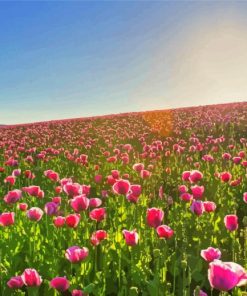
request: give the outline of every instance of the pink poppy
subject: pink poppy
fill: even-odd
[[[72,263],[78,263],[84,260],[88,257],[89,251],[86,247],[81,248],[77,246],[73,246],[69,248],[66,251],[65,255],[66,259],[67,259]]]
[[[204,250],[201,250],[201,257],[206,261],[210,262],[216,259],[220,259],[221,255],[221,254],[220,250],[215,248],[210,247]]]
[[[123,232],[124,237],[127,245],[130,246],[134,246],[138,244],[138,241],[139,237],[137,232],[135,231],[137,230],[129,231],[124,229]]]
[[[246,284],[247,282],[247,274],[243,267],[233,262],[223,262],[219,260],[215,260],[209,264],[208,275],[208,277],[211,287],[218,290],[223,291],[228,291],[232,289],[237,286],[241,286]]]
[[[156,208],[151,208],[147,210],[147,215],[146,220],[147,218],[147,224],[151,227],[156,228],[160,225],[161,225],[164,215],[164,212],[160,209]]]
[[[66,277],[57,277],[53,278],[50,282],[50,287],[55,289],[60,292],[64,292],[69,289],[70,284]]]
[[[29,287],[40,286],[42,282],[42,278],[41,277],[35,269],[27,268],[29,269],[25,269],[21,276],[22,280],[25,285]]]
[[[165,225],[161,225],[157,227],[156,230],[157,233],[160,238],[164,238],[168,239],[172,237],[174,233],[174,232],[169,226]]]
[[[230,231],[234,231],[238,229],[238,217],[235,215],[226,215],[224,218],[224,223],[226,228]]]

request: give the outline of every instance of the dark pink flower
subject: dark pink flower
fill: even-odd
[[[40,286],[42,282],[42,278],[41,277],[35,269],[28,268],[27,270],[26,268],[21,276],[22,280],[25,285],[29,287]]]
[[[203,203],[205,211],[209,213],[210,212],[214,212],[216,208],[216,204],[214,202],[210,201],[207,201],[203,202]]]
[[[11,278],[7,283],[8,287],[12,289],[18,289],[23,287],[24,283],[21,276],[15,276]]]
[[[89,215],[91,219],[96,221],[99,222],[105,219],[106,215],[106,211],[105,208],[99,208],[92,210]]]
[[[16,178],[15,176],[9,176],[4,179],[4,183],[9,183],[11,187],[12,186],[15,184]]]
[[[232,289],[237,286],[241,286],[246,284],[247,282],[247,274],[243,267],[233,262],[223,262],[219,260],[215,260],[209,264],[208,275],[208,277],[211,287],[218,290],[223,291],[228,291]]]
[[[191,207],[190,207],[192,212],[196,214],[197,216],[201,216],[205,210],[204,207],[204,205],[202,201],[199,201],[193,200]]]
[[[55,289],[60,292],[63,292],[69,289],[70,284],[66,277],[57,277],[53,278],[50,282],[50,287]]]
[[[76,228],[78,225],[80,221],[80,215],[78,214],[70,214],[65,217],[65,221],[68,227],[72,228]]]
[[[72,263],[78,263],[84,260],[88,257],[89,251],[86,247],[81,248],[77,246],[73,246],[69,248],[66,251],[65,255],[66,259],[67,259]]]
[[[147,178],[151,177],[152,173],[149,171],[144,169],[140,171],[140,177],[143,179],[149,179]]]
[[[66,183],[63,187],[64,192],[70,197],[73,197],[78,196],[82,194],[82,188],[80,184],[76,183],[72,183],[68,182],[69,183]]]
[[[114,193],[118,194],[125,195],[129,192],[130,188],[130,184],[128,180],[124,180],[123,179],[116,181],[113,186],[113,189]]]
[[[4,200],[7,204],[11,204],[15,203],[21,199],[22,195],[22,191],[17,189],[10,191],[6,194],[8,195],[5,195]]]
[[[99,245],[101,241],[107,238],[107,236],[108,236],[106,231],[104,230],[97,230],[97,231],[93,233],[90,240],[93,245],[95,246]]]
[[[89,207],[94,208],[98,207],[102,205],[102,200],[98,198],[91,198],[89,201]]]
[[[204,186],[201,186],[195,185],[191,187],[191,189],[194,199],[201,199],[203,195],[204,191]]]
[[[189,179],[191,183],[195,183],[199,181],[203,178],[203,175],[200,171],[196,170],[192,170],[190,173]]]
[[[210,247],[204,250],[201,250],[201,257],[205,260],[209,262],[210,262],[216,259],[220,259],[221,255],[221,254],[220,250],[215,248]]]
[[[28,207],[28,204],[26,203],[20,203],[18,206],[21,211],[26,211]]]
[[[243,195],[243,200],[246,204],[247,202],[247,193],[246,191]]]
[[[226,215],[224,218],[224,223],[226,228],[230,231],[234,231],[238,229],[238,217],[235,215]]]
[[[168,239],[172,237],[174,233],[174,232],[169,226],[165,225],[161,225],[157,227],[156,230],[157,233],[160,238],[164,238]]]
[[[54,218],[53,222],[56,227],[62,227],[65,223],[66,219],[64,218],[66,217],[58,216]]]
[[[182,180],[185,181],[189,181],[190,173],[190,171],[184,171],[182,174]]]
[[[221,181],[226,183],[230,181],[232,177],[232,175],[228,172],[222,172],[220,175]]]
[[[180,196],[180,199],[186,202],[190,202],[193,198],[193,197],[190,193],[184,192],[186,193],[182,193]]]
[[[151,208],[147,210],[147,215],[146,220],[147,218],[147,224],[151,227],[156,228],[160,225],[161,225],[164,215],[164,212],[160,209],[156,208]]]
[[[133,165],[133,170],[137,171],[138,172],[142,172],[140,171],[144,170],[144,164],[140,163],[137,163]]]
[[[42,209],[41,209],[37,207],[34,207],[30,208],[27,212],[27,216],[30,220],[34,221],[38,221],[41,220],[42,216],[43,216],[43,212]]]
[[[86,196],[85,194],[77,196],[76,196],[71,200],[70,204],[73,209],[75,212],[79,212],[87,210],[87,209],[89,205],[89,200]]]
[[[3,226],[9,226],[13,224],[14,224],[14,219],[15,213],[13,212],[5,212],[1,214],[0,217],[0,225]]]
[[[134,246],[138,244],[138,241],[139,237],[137,232],[135,231],[137,230],[129,231],[124,229],[123,232],[124,237],[127,245],[130,246]]]

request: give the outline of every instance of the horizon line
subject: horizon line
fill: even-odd
[[[37,121],[24,123],[8,124],[0,123],[0,128],[7,127],[23,126],[37,124],[58,122],[71,120],[90,119],[94,119],[103,117],[120,116],[131,114],[145,113],[162,111],[177,110],[193,108],[205,107],[214,106],[226,105],[237,104],[242,104],[247,103],[247,101],[235,101],[237,102],[220,103],[201,105],[197,105],[185,106],[174,108],[156,109],[141,111],[131,111],[125,112],[115,113],[96,115],[77,117],[71,118],[51,119],[52,120]]]

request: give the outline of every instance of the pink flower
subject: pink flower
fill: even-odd
[[[220,259],[221,255],[221,251],[219,249],[215,249],[215,248],[210,247],[204,250],[201,250],[201,257],[205,260],[209,262],[210,262],[216,259]]]
[[[130,186],[130,192],[134,195],[138,197],[141,195],[142,189],[141,185],[134,184]]]
[[[15,203],[19,200],[21,199],[22,195],[22,191],[17,189],[10,191],[6,194],[8,195],[5,195],[4,200],[7,204],[11,204]]]
[[[91,198],[89,201],[89,207],[94,208],[101,206],[102,202],[102,200],[98,198]]]
[[[160,225],[161,225],[164,215],[164,212],[160,209],[156,208],[151,208],[147,210],[147,215],[146,220],[147,218],[147,224],[151,227],[156,228]]]
[[[161,225],[157,227],[156,230],[157,233],[160,238],[164,238],[168,239],[172,237],[174,233],[174,232],[169,226],[165,225]]]
[[[128,180],[125,180],[121,179],[114,183],[113,188],[114,193],[118,194],[125,195],[129,192],[130,188],[130,184]]]
[[[193,197],[190,193],[184,192],[186,193],[182,193],[180,196],[180,199],[186,202],[190,202],[193,198]]]
[[[199,181],[203,178],[203,175],[200,171],[196,170],[192,170],[190,173],[189,179],[191,183],[195,183]]]
[[[15,169],[14,171],[13,169],[12,175],[13,177],[17,177],[21,175],[21,169]]]
[[[234,163],[235,164],[239,164],[241,162],[242,158],[237,156],[238,157],[233,157],[233,159],[232,159]]]
[[[4,183],[9,183],[11,187],[12,186],[15,184],[16,179],[17,178],[13,176],[9,176],[4,179]]]
[[[30,171],[31,170],[28,170],[24,171],[24,174],[26,178],[30,179],[34,179],[35,178],[35,174]]]
[[[18,289],[23,287],[24,283],[21,276],[15,276],[11,278],[7,283],[8,287],[12,289]]]
[[[57,194],[63,193],[62,192],[62,187],[60,186],[56,186],[55,191]]]
[[[114,185],[117,181],[112,175],[108,175],[110,176],[107,176],[107,183],[110,185]]]
[[[44,172],[45,173],[43,174],[51,180],[55,182],[59,181],[59,177],[58,173],[57,173],[52,170],[48,170]]]
[[[216,208],[216,204],[214,202],[208,201],[207,201],[203,202],[203,203],[205,211],[209,213],[210,212],[214,212]]]
[[[188,190],[187,186],[185,185],[180,185],[178,188],[180,194],[186,193]]]
[[[226,183],[230,181],[232,177],[232,175],[228,172],[222,172],[220,175],[221,181]]]
[[[99,208],[92,210],[89,215],[91,219],[96,221],[99,222],[105,219],[106,215],[106,211],[105,208]]]
[[[80,221],[80,215],[78,214],[69,214],[71,215],[67,215],[65,218],[65,221],[68,227],[72,228],[76,228],[78,225]]]
[[[226,228],[230,231],[234,231],[238,229],[238,217],[235,215],[226,215],[224,218],[224,223]]]
[[[199,294],[196,293],[198,293],[195,289],[193,295],[194,296],[208,296],[208,294],[201,290],[199,290]]]
[[[26,268],[21,276],[22,280],[25,285],[29,287],[40,286],[42,282],[42,278],[41,277],[35,269],[28,268],[27,270]]]
[[[223,262],[219,260],[215,260],[209,264],[208,275],[208,277],[211,287],[221,291],[228,291],[232,289],[237,286],[241,286],[246,284],[247,282],[247,274],[243,267],[235,263],[231,262]]]
[[[62,227],[65,223],[65,219],[66,221],[65,217],[59,216],[58,216],[54,218],[53,222],[55,226],[59,228],[60,227]]]
[[[135,231],[137,230],[129,231],[124,229],[123,232],[124,237],[127,245],[130,246],[134,246],[138,244],[138,241],[139,237],[137,232]]]
[[[86,247],[81,248],[77,246],[73,246],[69,248],[66,251],[65,255],[66,259],[67,259],[72,263],[78,263],[84,260],[88,257],[89,251]]]
[[[142,190],[141,185],[131,185],[130,188],[130,190],[127,196],[128,201],[135,203],[137,203],[138,200]]]
[[[87,196],[90,194],[91,186],[89,185],[82,184],[84,185],[81,186],[82,190],[82,194],[83,194]]]
[[[247,193],[246,191],[243,195],[243,200],[246,204],[247,202]]]
[[[226,160],[230,160],[231,158],[231,154],[227,153],[223,153],[225,154],[222,154],[222,159]]]
[[[190,171],[184,171],[182,174],[182,180],[185,181],[189,181],[190,173]]]
[[[140,177],[143,179],[149,179],[147,178],[151,177],[152,173],[149,171],[144,169],[140,171]]]
[[[102,181],[102,175],[96,175],[94,178],[95,183],[101,183]]]
[[[204,186],[201,186],[195,185],[191,187],[191,190],[194,198],[197,199],[201,199],[203,195],[204,191]]]
[[[89,204],[89,200],[86,196],[85,194],[77,196],[76,196],[71,200],[70,204],[74,211],[77,212],[85,211],[88,208]]]
[[[14,219],[15,213],[13,212],[5,212],[1,214],[0,217],[0,225],[3,226],[8,226],[14,224]]]
[[[57,214],[58,210],[58,204],[53,202],[49,202],[45,204],[44,210],[46,214],[50,216],[55,215]]]
[[[52,202],[56,203],[57,205],[61,204],[61,200],[62,200],[60,196],[57,196],[52,198]]]
[[[55,289],[60,292],[63,292],[69,289],[70,284],[68,280],[67,281],[66,277],[57,277],[53,278],[50,282],[50,287]]]
[[[120,175],[120,172],[117,170],[113,170],[112,169],[111,174],[114,179],[119,179]]]
[[[192,212],[196,214],[197,216],[201,216],[203,213],[205,209],[204,210],[204,205],[202,201],[197,201],[193,200],[191,207],[190,207]]]
[[[30,208],[27,212],[27,216],[30,220],[35,221],[40,221],[43,215],[43,211],[39,208],[37,207],[34,207]]]
[[[142,172],[140,171],[144,170],[144,164],[140,163],[137,163],[133,165],[133,170],[135,170],[137,172]]]
[[[23,191],[28,193],[30,195],[35,197],[42,198],[44,197],[44,192],[39,188],[41,187],[37,186],[32,185],[34,186],[24,187],[22,189]]]
[[[63,189],[66,194],[70,197],[74,197],[82,194],[82,188],[80,184],[76,183],[71,183],[69,182],[64,185],[63,184]]]
[[[28,207],[28,204],[26,203],[20,203],[18,206],[21,211],[26,211]]]
[[[107,238],[107,236],[108,236],[106,231],[104,230],[97,230],[97,231],[93,233],[90,240],[93,245],[95,246],[99,245],[101,241]]]
[[[84,294],[82,290],[73,290],[72,292],[72,296],[84,296],[87,294]]]

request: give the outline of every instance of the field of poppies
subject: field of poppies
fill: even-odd
[[[232,104],[115,115],[12,126],[0,126],[0,291],[2,296],[15,295],[71,295],[76,296],[87,295],[152,296],[167,295],[195,296],[216,295],[247,295],[247,103]]]

